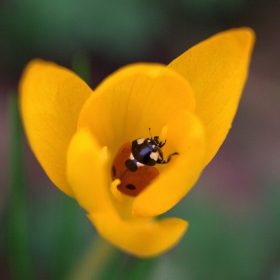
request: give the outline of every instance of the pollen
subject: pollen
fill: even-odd
[[[115,179],[117,180],[114,180],[111,184],[110,190],[113,196],[117,201],[121,203],[125,201],[125,198],[123,194],[119,191],[117,187],[121,182],[119,179]]]
[[[168,127],[166,124],[162,129],[161,133],[159,137],[159,142],[164,142],[165,141],[167,137],[166,137],[168,129]]]

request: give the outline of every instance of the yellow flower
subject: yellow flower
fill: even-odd
[[[20,106],[25,130],[32,149],[48,176],[57,187],[68,195],[74,197],[87,212],[88,216],[101,236],[122,250],[139,257],[149,257],[159,255],[177,244],[187,229],[188,223],[180,218],[170,218],[158,219],[157,216],[169,210],[183,198],[195,183],[203,169],[215,155],[230,129],[247,76],[250,58],[254,41],[254,32],[248,28],[239,28],[220,33],[200,43],[184,53],[166,66],[161,64],[143,63],[129,65],[120,69],[108,77],[93,91],[79,77],[69,70],[52,63],[37,59],[30,62],[24,72],[20,82]],[[128,196],[118,190],[119,179],[111,180],[112,163],[120,147],[125,143],[140,138],[149,138],[149,127],[153,135],[158,135],[161,141],[168,140],[162,150],[165,157],[174,152],[179,152],[168,164],[157,165],[160,175],[137,196]]]

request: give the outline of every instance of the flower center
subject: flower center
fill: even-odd
[[[113,180],[119,179],[117,189],[122,193],[126,195],[135,197],[141,192],[153,181],[159,176],[159,172],[155,165],[158,164],[164,164],[168,163],[173,155],[178,155],[178,153],[176,152],[168,156],[167,160],[165,160],[161,148],[165,145],[166,141],[162,142],[159,136],[152,137],[150,138],[140,138],[133,141],[132,143],[128,142],[122,145],[116,155],[112,165],[111,175]]]
[[[113,180],[118,179],[120,180],[120,184],[116,187],[119,191],[126,195],[132,196],[136,196],[146,188],[159,174],[158,168],[140,162],[133,156],[132,149],[133,145],[129,141],[120,148],[114,159],[112,167],[112,173],[111,175]],[[155,166],[156,162],[153,155],[153,157],[147,158],[147,156],[143,156],[144,161]]]

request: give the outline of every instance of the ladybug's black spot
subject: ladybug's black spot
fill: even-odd
[[[112,167],[112,173],[113,177],[116,177],[116,169],[113,165]]]
[[[131,184],[127,184],[126,187],[126,188],[131,190],[135,190],[137,188],[135,186]]]
[[[137,161],[136,161],[129,159],[127,161],[126,159],[125,165],[129,171],[134,172],[137,170]]]

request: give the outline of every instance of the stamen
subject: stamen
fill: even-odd
[[[162,129],[161,133],[159,137],[159,142],[163,142],[164,143],[165,142],[168,129],[168,127],[166,124]]]
[[[120,179],[115,179],[111,184],[111,185],[110,189],[112,194],[117,201],[121,203],[125,201],[125,196],[118,190],[117,186],[121,183]]]

